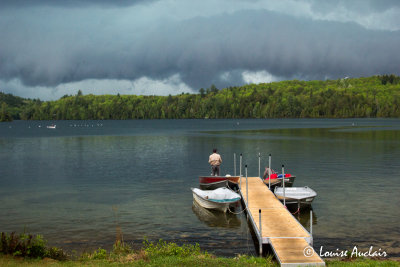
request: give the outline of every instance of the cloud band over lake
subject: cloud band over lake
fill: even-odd
[[[334,79],[347,76],[356,77],[380,74],[400,74],[400,54],[397,50],[400,45],[399,5],[397,1],[331,1],[322,5],[317,1],[198,1],[132,1],[129,5],[124,1],[70,1],[66,3],[59,1],[16,1],[2,1],[0,5],[0,33],[2,40],[0,47],[0,90],[28,97],[39,96],[44,99],[56,98],[66,93],[75,93],[79,89],[83,89],[84,93],[114,93],[122,83],[121,93],[154,94],[176,94],[182,91],[191,92],[214,84],[219,88],[247,83],[288,79]],[[99,86],[100,81],[106,81],[105,86]],[[94,80],[99,89],[92,88]],[[140,87],[146,79],[146,88]],[[79,83],[80,88],[70,86]]]

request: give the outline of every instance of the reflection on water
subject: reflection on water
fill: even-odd
[[[218,211],[209,210],[202,207],[195,201],[193,201],[192,209],[197,218],[208,226],[211,227],[234,228],[238,228],[241,226],[241,222],[237,217],[236,215],[228,211],[226,213]]]
[[[305,229],[309,231],[311,225],[310,224],[310,217],[312,216],[312,222],[313,227],[317,225],[317,221],[318,223],[316,212],[311,208],[307,208],[309,209],[301,209],[300,212],[298,212],[292,215],[303,225],[303,226]],[[312,215],[309,214],[312,213]]]

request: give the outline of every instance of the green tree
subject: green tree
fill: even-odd
[[[218,89],[213,83],[210,88],[210,92],[214,93],[218,93],[219,90]]]
[[[2,102],[0,113],[0,122],[12,121],[13,119],[11,115],[8,110],[8,105],[4,102]]]
[[[200,92],[201,98],[204,98],[205,94],[205,92],[204,88],[202,88],[198,91]]]
[[[41,101],[37,99],[24,99],[0,92],[0,103],[6,103],[0,105],[0,120],[20,119],[36,119],[40,120],[49,119],[150,119],[213,118],[281,118],[285,117],[296,118],[316,118],[320,117],[337,118],[362,117],[400,117],[400,77],[393,75],[383,75],[364,78],[355,78],[341,79],[334,81],[284,81],[265,84],[251,84],[239,87],[232,87],[219,90],[213,85],[205,90],[203,88],[199,90],[200,94],[185,94],[162,96],[111,95],[83,95],[80,89],[74,97],[66,95],[55,101]]]

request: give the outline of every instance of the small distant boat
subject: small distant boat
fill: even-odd
[[[52,125],[48,125],[47,128],[50,129],[56,129],[56,125],[54,124]]]
[[[205,189],[209,189],[209,190],[228,186],[231,188],[237,188],[239,183],[239,176],[233,176],[228,175],[224,176],[200,176],[199,179],[200,184],[200,188]]]
[[[229,206],[237,202],[241,199],[240,195],[231,190],[227,188],[220,188],[213,190],[201,190],[197,188],[191,188],[193,195],[194,200],[202,207],[208,209],[212,209],[221,211],[226,212]]]
[[[312,189],[307,186],[303,187],[293,187],[285,188],[285,197],[283,195],[283,187],[275,187],[274,193],[278,199],[279,199],[282,203],[285,198],[285,203],[287,205],[297,205],[298,209],[302,207],[311,205],[314,199],[317,195],[317,193]]]

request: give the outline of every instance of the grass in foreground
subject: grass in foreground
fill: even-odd
[[[272,257],[266,258],[262,258],[243,255],[235,258],[226,258],[218,257],[200,250],[199,244],[193,245],[187,245],[179,246],[174,243],[168,243],[162,240],[157,243],[145,241],[141,250],[135,251],[125,244],[120,242],[115,244],[111,253],[101,248],[91,253],[84,253],[79,259],[73,260],[67,260],[66,257],[61,260],[57,260],[46,257],[40,257],[36,258],[28,257],[20,257],[21,253],[6,253],[10,255],[0,254],[0,266],[7,266],[11,267],[16,266],[192,266],[275,266],[276,264],[272,261]]]
[[[251,257],[247,257],[238,259],[218,258],[204,258],[193,256],[183,258],[171,256],[154,258],[147,260],[137,260],[131,259],[124,261],[95,260],[85,261],[58,261],[47,259],[34,260],[32,259],[20,259],[9,256],[0,256],[0,266],[15,267],[24,266],[28,267],[39,266],[64,267],[87,266],[102,266],[106,267],[111,266],[192,266],[190,267],[199,266],[278,266],[275,264],[268,264],[265,259],[252,259]]]
[[[3,234],[0,240],[0,266],[14,267],[15,266],[55,266],[70,267],[81,266],[188,266],[192,267],[197,266],[279,266],[276,262],[272,260],[272,256],[264,258],[242,255],[232,258],[217,257],[204,251],[201,251],[199,245],[187,245],[179,246],[174,243],[168,243],[162,240],[156,243],[144,241],[142,249],[136,251],[126,244],[122,242],[117,241],[110,253],[105,250],[100,248],[92,253],[84,253],[78,258],[73,260],[60,249],[45,247],[45,241],[39,236],[35,237],[23,234],[18,236],[14,234],[8,235]],[[400,266],[400,262],[387,260],[355,259],[346,261],[332,260],[326,262],[328,266]]]
[[[96,259],[59,261],[47,258],[43,259],[38,259],[18,258],[6,255],[0,255],[0,266],[13,267],[31,267],[35,266],[54,267],[98,266],[110,267],[113,266],[188,266],[192,267],[199,266],[279,266],[269,259],[244,256],[233,258],[219,258],[211,256],[208,257],[199,255],[193,255],[185,257],[177,256],[160,256],[137,254],[128,254],[118,259]],[[384,260],[358,259],[351,261],[327,261],[326,266],[379,266],[385,267],[392,266],[400,266],[400,263],[396,261]],[[144,256],[146,258],[140,258]]]
[[[332,266],[336,267],[343,266],[365,266],[365,267],[369,266],[373,267],[374,266],[384,267],[395,266],[400,266],[400,262],[399,261],[387,260],[379,260],[363,258],[357,258],[359,259],[347,260],[327,260],[326,263],[327,266]]]

